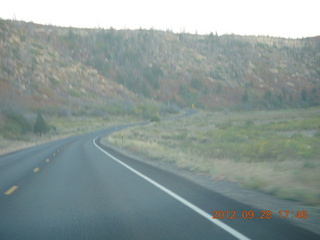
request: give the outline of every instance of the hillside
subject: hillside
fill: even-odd
[[[27,108],[34,110],[41,109],[48,113],[57,114],[67,116],[75,113],[92,114],[97,106],[106,104],[106,100],[118,101],[126,98],[126,101],[137,100],[138,96],[129,91],[119,84],[109,79],[102,75],[94,68],[83,64],[63,54],[63,46],[59,50],[55,47],[54,42],[44,41],[50,39],[50,28],[43,28],[42,26],[20,22],[16,22],[0,21],[0,101],[1,99],[0,109],[5,110],[10,109],[16,111],[20,109]]]
[[[167,104],[188,107],[194,104],[198,107],[210,109],[228,108],[243,109],[266,109],[284,107],[297,107],[315,105],[320,103],[320,37],[293,40],[279,38],[229,35],[218,36],[213,34],[207,35],[196,35],[149,30],[80,29],[55,27],[15,21],[0,20],[0,97],[2,110],[7,105],[25,106],[32,109],[43,109],[73,114],[90,113],[97,107],[118,102],[124,106],[149,99]]]

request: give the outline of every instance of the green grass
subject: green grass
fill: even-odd
[[[320,108],[305,109],[278,111],[234,113],[225,114],[221,113],[207,113],[203,112],[190,118],[173,121],[154,123],[147,126],[137,127],[124,131],[124,142],[120,141],[120,133],[113,134],[107,139],[112,143],[144,155],[152,159],[162,160],[171,162],[179,167],[210,176],[215,179],[237,182],[243,188],[259,190],[283,198],[301,201],[307,204],[320,206],[320,174]]]
[[[212,156],[218,158],[224,157],[237,160],[238,161],[249,161],[253,162],[260,161],[280,161],[288,158],[299,159],[317,159],[320,155],[320,149],[316,146],[320,146],[320,137],[308,137],[298,133],[295,133],[291,135],[284,135],[277,133],[278,129],[274,130],[273,126],[260,125],[248,127],[238,126],[225,129],[219,129],[211,130],[203,134],[207,139],[211,140],[213,148],[207,149],[208,145],[200,143],[198,147]],[[281,129],[290,128],[290,131],[294,131],[288,123],[289,126],[282,125]],[[190,142],[189,144],[195,144]]]
[[[307,130],[320,129],[320,118],[318,117],[311,117],[307,119],[297,120],[292,120],[284,121],[276,123],[272,123],[265,125],[265,129],[267,130],[278,131],[290,131],[303,130]]]

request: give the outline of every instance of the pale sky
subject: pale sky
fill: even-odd
[[[56,0],[52,1],[40,0],[1,0],[0,9],[0,19],[14,19],[43,24],[49,24],[70,27],[100,28],[131,29],[148,29],[171,30],[175,32],[186,32],[202,34],[216,33],[220,35],[232,33],[242,35],[266,35],[278,37],[297,38],[320,35],[320,0],[210,0],[162,0],[158,1],[146,0],[116,0],[112,1],[94,0],[87,1],[81,0]]]

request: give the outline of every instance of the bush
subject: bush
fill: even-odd
[[[22,138],[22,135],[23,131],[22,127],[15,122],[6,121],[5,125],[4,126],[3,137],[7,139],[14,140],[18,140]]]
[[[177,106],[173,105],[161,105],[160,109],[160,113],[163,117],[163,115],[171,114],[175,114],[179,113],[179,108]]]
[[[4,115],[4,123],[2,129],[2,134],[4,138],[8,139],[17,140],[22,139],[24,134],[30,131],[31,131],[32,128],[30,124],[22,114],[11,112],[6,112]]]
[[[255,125],[253,120],[246,120],[244,124],[244,127],[251,127]]]
[[[6,114],[5,112],[6,122],[11,122],[15,124],[20,127],[21,127],[22,131],[22,133],[25,133],[31,131],[32,128],[31,125],[23,115],[18,113],[11,112],[7,112]]]
[[[150,121],[153,122],[159,122],[160,120],[160,116],[157,114],[156,114],[152,116],[151,117]]]
[[[48,124],[45,121],[40,111],[39,110],[36,121],[34,125],[34,131],[35,133],[40,135],[41,138],[42,133],[44,133],[48,132],[49,128]]]

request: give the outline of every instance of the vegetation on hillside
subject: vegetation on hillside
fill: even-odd
[[[181,33],[177,34],[152,30],[121,31],[101,29],[89,32],[84,31],[80,32],[74,29],[69,29],[64,41],[76,43],[69,47],[69,56],[93,67],[105,76],[121,84],[132,91],[140,95],[157,99],[166,102],[173,102],[183,106],[195,105],[210,108],[237,106],[241,103],[247,108],[277,108],[290,106],[292,107],[315,105],[319,103],[320,38],[293,40],[264,37],[243,37],[231,35],[223,36],[212,35],[202,36]]]
[[[145,30],[86,29],[66,28],[0,19],[0,116],[1,120],[0,129],[1,136],[8,139],[19,139],[32,130],[38,109],[42,112],[44,117],[101,117],[106,121],[114,116],[130,116],[158,122],[164,115],[178,112],[180,108],[193,106],[205,109],[234,109],[239,110],[266,109],[313,106],[320,103],[320,37],[301,39],[283,39],[279,38],[229,35],[218,36],[213,34],[203,35],[181,33],[177,34],[169,31]],[[15,120],[11,114],[19,114],[21,120]],[[255,134],[252,128],[248,134]],[[231,130],[238,131],[234,125]]]
[[[42,115],[40,111],[38,113],[36,119],[27,119],[23,114],[12,111],[6,111],[2,114],[0,114],[0,118],[1,122],[0,127],[0,137],[11,140],[27,140],[29,134],[34,133],[40,136],[50,131],[55,132],[56,130],[55,126],[48,124]]]
[[[49,131],[49,127],[47,123],[45,121],[43,117],[41,112],[39,111],[38,111],[36,120],[34,126],[34,132],[41,137],[41,135],[48,132]]]
[[[6,112],[2,115],[0,115],[1,122],[0,129],[0,133],[4,138],[11,139],[22,139],[25,134],[31,131],[32,131],[32,126],[30,122],[22,115],[14,112]]]
[[[228,35],[219,36],[212,34],[207,35],[177,34],[167,31],[148,30],[82,29],[54,27],[22,22],[0,20],[0,66],[1,72],[0,83],[2,96],[7,90],[15,93],[17,101],[35,109],[41,108],[50,111],[58,111],[64,115],[91,113],[92,108],[103,106],[110,101],[119,101],[126,104],[139,104],[149,99],[183,107],[189,107],[193,104],[198,107],[209,109],[229,108],[242,109],[268,109],[290,107],[305,107],[320,104],[320,38],[292,39]]]

